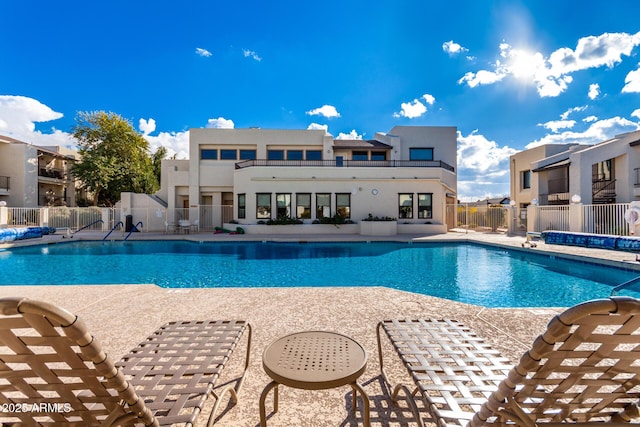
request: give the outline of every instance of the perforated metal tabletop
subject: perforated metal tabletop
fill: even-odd
[[[365,350],[358,342],[347,336],[333,332],[319,331],[307,331],[287,335],[275,341],[267,347],[263,354],[263,366],[265,371],[273,380],[263,391],[260,402],[261,418],[261,425],[266,426],[266,415],[264,405],[265,398],[271,389],[275,387],[274,396],[274,412],[277,412],[277,386],[281,384],[295,388],[309,390],[317,390],[334,388],[350,384],[353,390],[352,406],[355,411],[357,393],[361,394],[363,402],[363,417],[365,426],[369,424],[369,402],[364,390],[357,384],[357,380],[366,370],[367,354]]]

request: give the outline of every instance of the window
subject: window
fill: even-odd
[[[200,152],[200,159],[205,160],[217,160],[218,153],[218,149],[201,149]]]
[[[531,176],[531,170],[521,171],[521,181],[522,189],[527,189],[531,188],[531,184],[530,180]]]
[[[352,160],[368,160],[368,153],[365,151],[353,151],[352,154]]]
[[[414,160],[418,161],[422,160],[425,161],[429,161],[433,160],[433,148],[410,148],[410,160]]]
[[[276,194],[276,207],[277,209],[276,214],[277,218],[290,218],[291,214],[291,194]]]
[[[256,158],[256,150],[248,149],[241,149],[240,152],[240,160],[255,160]]]
[[[320,150],[307,150],[306,153],[306,160],[322,160],[322,151]]]
[[[418,218],[423,219],[432,219],[432,193],[424,193],[422,194],[418,194]]]
[[[350,199],[351,193],[340,193],[336,195],[336,213],[341,216],[345,218],[351,218],[350,211]]]
[[[413,219],[413,194],[408,193],[406,194],[399,194],[399,210],[398,217],[404,219]]]
[[[235,149],[221,149],[220,152],[220,160],[237,160],[237,150]]]
[[[593,181],[610,181],[612,178],[612,160],[610,159],[594,164],[592,169]]]
[[[316,218],[331,218],[330,194],[323,193],[316,195]]]
[[[372,152],[371,155],[371,160],[379,161],[383,161],[386,160],[386,152]]]
[[[296,194],[296,201],[297,204],[296,209],[296,218],[301,219],[307,219],[311,218],[311,194],[307,193],[302,194]]]
[[[256,219],[271,219],[271,193],[257,193],[256,196],[257,203],[256,204]]]
[[[241,219],[245,219],[246,217],[246,194],[238,194],[238,218]]]
[[[270,160],[284,160],[284,150],[268,150],[267,155],[267,159]]]
[[[303,160],[303,151],[301,150],[288,150],[287,153],[287,160]]]

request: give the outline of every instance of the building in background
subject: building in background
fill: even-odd
[[[8,207],[76,206],[76,184],[71,173],[72,166],[77,161],[77,152],[63,147],[41,147],[30,144],[8,137],[0,135],[0,200],[5,202]]]
[[[232,221],[242,224],[256,224],[264,221],[288,218],[308,223],[338,216],[358,222],[370,215],[397,218],[398,224],[438,224],[445,233],[447,228],[446,205],[456,203],[457,189],[456,158],[457,136],[455,127],[397,126],[387,133],[377,133],[371,140],[347,140],[335,139],[323,130],[207,129],[190,129],[190,160],[164,160],[162,166],[161,190],[156,195],[166,201],[169,213],[182,210],[193,220],[196,216],[203,226],[220,225]]]

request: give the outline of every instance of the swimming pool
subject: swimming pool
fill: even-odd
[[[490,307],[548,307],[569,306],[585,300],[609,296],[612,287],[637,276],[637,272],[555,258],[549,255],[526,253],[467,243],[401,243],[395,242],[347,243],[211,242],[203,243],[180,241],[92,242],[63,243],[0,250],[0,285],[150,283],[170,288],[339,286],[382,286]],[[640,293],[625,291],[625,294],[640,297]]]

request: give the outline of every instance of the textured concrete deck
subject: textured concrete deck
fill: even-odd
[[[379,320],[390,318],[448,317],[463,321],[513,361],[518,359],[555,313],[562,309],[490,309],[381,287],[325,288],[166,289],[152,285],[122,285],[50,286],[0,286],[0,296],[22,296],[56,303],[79,315],[113,358],[118,359],[161,324],[173,320],[214,319],[243,319],[249,321],[254,329],[250,368],[238,405],[229,407],[218,416],[217,426],[257,426],[259,422],[258,402],[261,391],[269,381],[261,366],[261,353],[271,341],[283,335],[297,331],[318,329],[335,331],[349,335],[361,343],[369,353],[368,367],[360,381],[370,399],[372,426],[411,426],[416,424],[405,402],[394,405],[382,384],[377,356],[375,326]],[[269,416],[269,426],[353,426],[362,424],[361,412],[351,410],[351,389],[347,387],[324,391],[304,391],[281,387],[279,412]],[[587,257],[592,261],[640,269],[633,254],[619,252],[547,245],[539,243],[537,248],[523,250],[551,252],[560,256]],[[524,238],[499,235],[450,233],[446,235],[420,238],[416,236],[398,236],[388,240],[468,240],[520,249]],[[244,340],[227,368],[220,384],[237,377],[242,365]],[[392,349],[386,348],[386,364],[394,378],[404,379],[404,370]],[[253,240],[256,236],[240,235],[233,236],[202,233],[185,237],[196,240]],[[322,240],[317,236],[260,236],[258,240]],[[181,237],[140,233],[130,239],[177,238]],[[212,405],[208,405],[196,425],[204,426]],[[375,240],[370,237],[348,236],[343,240]],[[54,235],[44,241],[51,243],[63,238]],[[102,238],[88,233],[74,238]],[[342,240],[335,236],[328,236],[324,240]],[[429,416],[424,412],[424,419],[429,426]],[[36,238],[32,243],[44,243]]]

